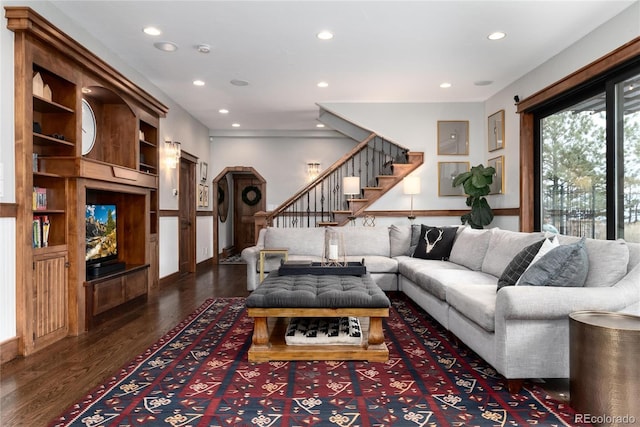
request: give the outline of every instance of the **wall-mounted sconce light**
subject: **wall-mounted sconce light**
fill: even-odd
[[[180,161],[181,153],[181,143],[176,141],[171,141],[167,140],[165,143],[166,161],[168,168],[172,169],[176,169]]]
[[[403,190],[404,194],[410,195],[411,199],[411,208],[409,218],[411,222],[416,218],[413,212],[413,196],[419,194],[420,194],[421,188],[420,181],[420,177],[416,176],[408,176],[403,179]]]
[[[320,163],[313,162],[309,162],[308,164],[307,162],[307,169],[308,181],[311,182],[315,180],[318,176],[320,172]]]

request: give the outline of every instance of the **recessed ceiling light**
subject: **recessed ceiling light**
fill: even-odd
[[[210,45],[206,44],[200,44],[196,46],[197,51],[201,53],[209,53],[211,49]]]
[[[160,42],[154,43],[154,46],[158,49],[167,52],[173,52],[177,50],[178,49],[178,45],[172,42],[166,41],[162,41],[164,42]]]
[[[445,82],[440,84],[440,88],[450,88],[452,86],[451,83]]]
[[[240,124],[238,123],[234,123],[233,122],[232,127],[237,127],[235,128],[240,127]]]
[[[317,86],[320,88],[325,88],[329,86],[328,82],[322,81],[317,84]]]
[[[193,85],[198,86],[204,86],[205,84],[205,82],[201,80],[194,80],[193,83]]]
[[[317,34],[317,38],[323,40],[329,40],[333,38],[335,36],[331,32],[327,30],[323,30]]]
[[[217,111],[221,114],[228,114],[229,112],[229,110],[227,109],[222,108],[224,109],[220,109]]]
[[[83,87],[81,90],[82,93],[85,94],[91,93],[92,91],[91,89],[87,87]]]
[[[506,33],[499,31],[491,33],[487,37],[488,39],[493,41],[502,39],[506,37]]]
[[[479,86],[487,86],[492,84],[493,82],[494,81],[486,80],[479,80],[481,81],[476,81],[475,80],[474,85]]]
[[[162,34],[162,33],[158,28],[151,26],[143,28],[143,32],[148,35],[155,36]]]
[[[324,128],[325,126],[324,124],[320,123],[316,124],[316,127],[319,128]]]
[[[245,86],[249,85],[249,82],[244,80],[237,79],[233,79],[229,82],[233,85],[236,86]]]

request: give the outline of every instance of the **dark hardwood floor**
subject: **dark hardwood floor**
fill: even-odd
[[[0,366],[0,426],[36,427],[45,425],[96,386],[103,382],[127,362],[143,351],[202,304],[207,298],[218,297],[247,296],[245,265],[220,264],[183,277],[164,285],[148,297],[147,304],[133,308],[115,319],[104,322],[88,333],[77,337],[69,337],[27,358],[19,358]],[[568,383],[565,379],[541,384],[543,388],[560,400],[568,400]]]
[[[128,361],[143,351],[202,304],[207,298],[218,297],[247,296],[246,285],[246,267],[242,265],[216,265],[198,273],[185,276],[163,286],[148,297],[147,303],[134,308],[115,319],[102,323],[90,332],[77,337],[69,337],[28,357],[15,359],[0,366],[0,425],[4,427],[15,426],[35,427],[44,426],[89,391],[109,377]]]

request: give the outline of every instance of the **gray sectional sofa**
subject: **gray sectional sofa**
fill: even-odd
[[[542,233],[526,233],[498,229],[476,230],[466,227],[458,228],[448,261],[415,258],[411,256],[419,240],[420,225],[391,226],[387,227],[341,227],[336,229],[343,234],[348,261],[363,261],[374,281],[384,290],[401,290],[451,332],[483,358],[508,380],[510,389],[517,390],[524,378],[569,378],[569,313],[580,310],[596,310],[637,312],[640,306],[640,243],[587,239],[581,243],[577,237],[557,235],[560,246],[584,247],[583,256],[589,260],[583,287],[551,286],[506,286],[498,289],[498,281],[512,268],[511,261],[526,248],[549,237]],[[244,249],[241,257],[247,264],[247,290],[254,290],[259,284],[258,274],[260,248],[288,248],[288,260],[322,260],[326,228],[268,228],[261,230],[256,246]],[[266,258],[264,270],[268,272],[278,268],[281,257]]]

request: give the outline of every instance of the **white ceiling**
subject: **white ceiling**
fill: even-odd
[[[232,130],[231,123],[239,123],[244,130],[316,129],[319,102],[472,102],[483,101],[547,60],[638,0],[541,1],[162,1],[58,1],[53,4],[149,80],[211,130]],[[169,54],[153,47],[156,41],[173,41],[180,48]],[[158,27],[164,33],[156,38],[144,34],[141,29],[149,24]],[[506,32],[508,37],[499,41],[488,41],[487,34],[498,30]],[[315,35],[326,28],[336,35],[330,42],[317,39]],[[194,47],[202,42],[211,46],[210,54],[199,53]],[[245,80],[250,84],[240,88],[229,83],[233,79]],[[192,83],[196,78],[205,81],[205,87],[196,87]],[[318,81],[329,82],[328,88],[317,88]],[[452,88],[440,89],[441,82],[451,82]],[[489,86],[475,85],[477,81],[493,81]],[[230,110],[226,116],[217,112],[222,107]]]

